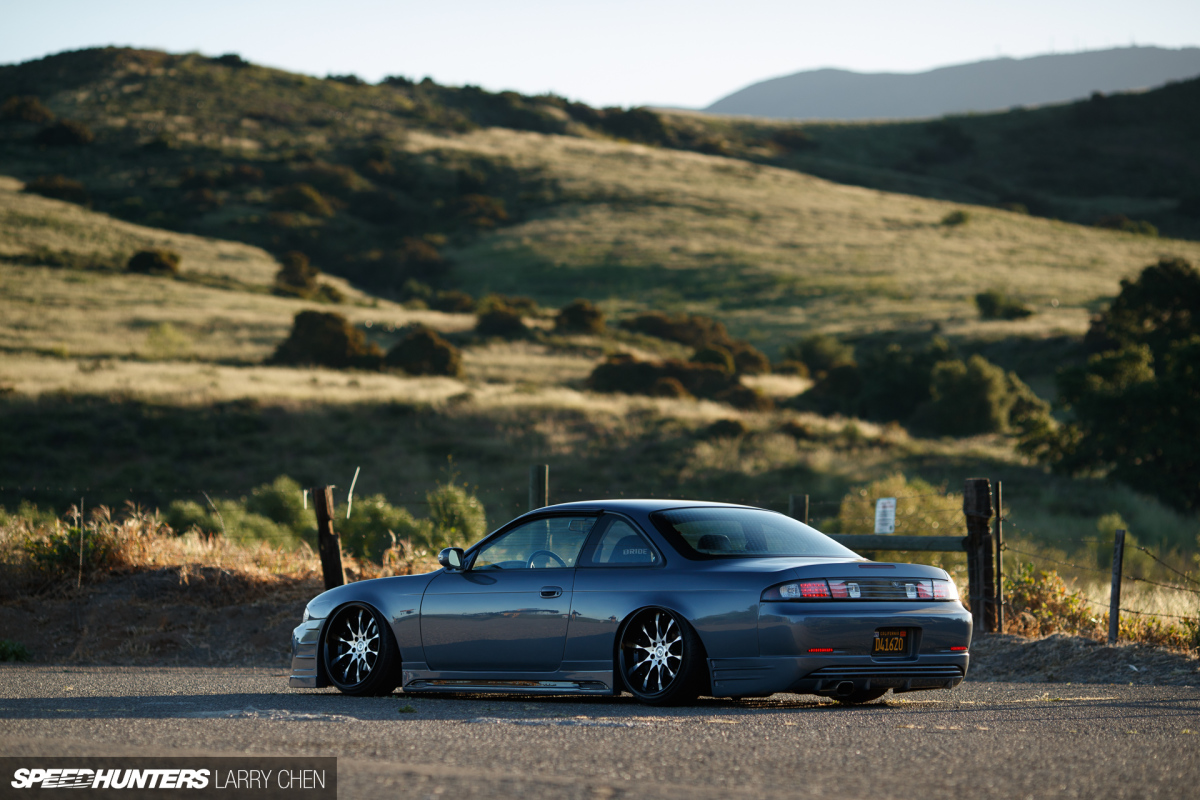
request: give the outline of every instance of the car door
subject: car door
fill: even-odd
[[[591,515],[544,516],[521,524],[483,544],[469,559],[466,571],[445,571],[431,581],[422,600],[421,631],[426,661],[430,669],[438,671],[553,672],[561,666],[570,614],[576,560],[597,517]]]

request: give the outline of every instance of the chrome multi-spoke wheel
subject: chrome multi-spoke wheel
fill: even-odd
[[[651,704],[671,704],[693,700],[698,694],[697,664],[701,663],[698,639],[684,620],[666,609],[651,608],[641,611],[630,620],[624,630],[619,657],[622,677],[626,686],[638,699]]]
[[[326,673],[332,683],[343,692],[360,695],[387,693],[395,686],[385,686],[397,658],[391,635],[378,612],[368,606],[356,603],[344,607],[335,614],[325,633],[324,659]]]

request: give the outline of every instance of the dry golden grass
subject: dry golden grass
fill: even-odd
[[[624,144],[491,129],[451,138],[413,133],[408,142],[413,149],[447,148],[505,157],[521,168],[538,169],[557,180],[570,201],[537,218],[500,231],[456,254],[463,278],[477,288],[533,291],[566,298],[576,293],[609,300],[610,309],[670,304],[717,312],[740,333],[757,332],[757,339],[771,344],[802,331],[858,332],[942,323],[949,333],[1078,333],[1084,329],[1090,304],[1116,293],[1119,281],[1168,253],[1200,261],[1200,243],[1141,237],[982,208],[971,208],[968,224],[949,228],[939,222],[956,204],[835,184],[798,173],[717,157]],[[981,322],[971,300],[976,292],[998,287],[1029,303],[1038,314],[1021,322]]]

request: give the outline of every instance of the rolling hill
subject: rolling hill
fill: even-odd
[[[709,113],[798,120],[842,121],[928,118],[1082,100],[1096,92],[1107,93],[1149,89],[1200,75],[1200,48],[1133,47],[1065,54],[1051,54],[1019,59],[1001,58],[944,67],[919,73],[861,73],[840,69],[817,69],[762,81],[727,95],[702,110]]]

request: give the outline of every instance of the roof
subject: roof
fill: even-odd
[[[644,499],[622,498],[620,499],[600,499],[559,504],[533,510],[536,511],[607,510],[618,511],[631,511],[645,513],[674,508],[705,507],[718,507],[741,508],[750,507],[745,505],[685,499]]]

